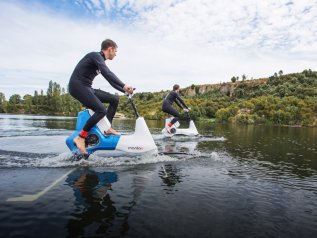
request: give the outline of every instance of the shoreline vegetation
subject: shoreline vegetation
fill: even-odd
[[[210,120],[210,122],[252,124],[266,124],[290,126],[317,126],[317,71],[313,71],[309,69],[302,72],[283,75],[282,70],[267,78],[253,79],[248,79],[244,73],[240,80],[238,76],[233,76],[230,82],[226,82],[218,84],[192,85],[182,89],[181,94],[185,101],[191,108],[190,114],[192,119],[199,120]],[[79,111],[83,109],[82,105],[76,100],[63,88],[57,83],[50,81],[45,95],[42,89],[41,92],[35,91],[33,96],[29,94],[22,96],[14,94],[7,101],[4,94],[0,92],[0,113],[67,116],[76,116]],[[145,119],[160,120],[165,119],[166,114],[161,111],[161,104],[168,91],[135,93],[134,99],[140,113]],[[116,118],[134,118],[133,110],[126,96],[120,96],[120,101]]]

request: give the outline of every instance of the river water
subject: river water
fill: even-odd
[[[115,157],[97,153],[93,155],[87,160],[73,161],[64,140],[73,132],[76,118],[0,114],[0,237],[249,237],[317,237],[317,129],[269,126],[256,126],[224,125],[207,122],[195,122],[201,136],[195,138],[177,137],[165,139],[160,132],[164,124],[160,121],[146,121],[161,154],[130,157],[126,156]],[[114,128],[123,134],[132,132],[134,128],[134,120],[114,120]],[[182,122],[183,127],[187,126],[187,122]]]

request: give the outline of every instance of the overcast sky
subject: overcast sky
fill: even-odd
[[[177,83],[184,87],[194,84],[204,84],[229,82],[232,76],[240,76],[244,73],[249,78],[267,77],[282,69],[284,73],[300,72],[305,69],[316,70],[317,60],[317,0],[267,0],[263,1],[253,0],[52,0],[15,0],[7,1],[1,0],[0,5],[0,92],[5,93],[7,101],[12,94],[34,94],[34,90],[46,90],[51,79],[66,88],[71,74],[78,61],[88,52],[99,51],[101,41],[107,38],[113,39],[119,46],[117,56],[113,61],[106,62],[109,68],[124,82],[137,88],[138,92],[167,90]],[[115,92],[104,78],[98,76],[95,80],[93,86],[111,92]]]

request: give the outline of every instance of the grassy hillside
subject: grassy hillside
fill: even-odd
[[[192,85],[182,90],[181,94],[185,101],[191,108],[191,116],[195,119],[214,119],[219,122],[232,122],[252,124],[255,123],[267,123],[284,125],[305,126],[317,126],[317,71],[305,70],[303,72],[283,75],[281,70],[279,75],[275,73],[272,77],[252,80],[247,80],[243,77],[244,80],[240,81],[233,77],[231,82],[219,84],[197,85]],[[83,109],[79,102],[70,96],[65,89],[60,87],[57,83],[50,81],[45,95],[42,89],[40,93],[35,90],[34,95],[25,95],[22,97],[17,94],[12,95],[8,101],[5,99],[4,94],[0,92],[0,113],[11,113],[57,115],[76,116],[78,112]],[[161,110],[161,104],[168,91],[162,91],[153,93],[136,93],[134,99],[141,115],[148,119],[164,119],[166,115]],[[125,96],[121,96],[118,112],[122,116],[134,118],[133,110]]]
[[[317,71],[305,70],[301,73],[296,73],[284,75],[274,75],[268,78],[264,78],[252,80],[246,80],[219,84],[195,85],[182,89],[181,94],[187,104],[192,108],[191,112],[192,118],[199,119],[214,118],[220,122],[257,123],[267,123],[287,125],[293,125],[316,126],[317,122],[316,118],[317,114]],[[162,91],[154,93],[137,93],[134,98],[141,114],[148,119],[161,119],[165,118],[165,114],[161,110],[161,104],[168,91]],[[130,117],[134,116],[126,97],[121,97],[121,101],[119,111]]]

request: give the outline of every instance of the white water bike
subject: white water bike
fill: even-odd
[[[166,126],[172,121],[173,117],[167,118],[165,121],[165,126],[163,130],[162,128],[162,134],[166,137],[172,137],[175,135],[191,136],[195,136],[199,135],[199,133],[196,127],[194,122],[190,117],[189,113],[187,112],[186,112],[189,119],[189,127],[187,128],[179,128],[180,124],[178,121],[171,126],[170,133],[166,130]]]
[[[97,151],[109,152],[110,155],[117,154],[129,154],[136,155],[146,153],[157,153],[157,147],[143,117],[140,116],[134,103],[132,99],[132,95],[127,95],[137,117],[135,125],[135,130],[133,134],[127,135],[105,135],[104,132],[108,130],[111,126],[111,125],[106,116],[98,122],[89,132],[85,141],[86,149],[88,154],[84,155],[81,154],[78,149],[75,145],[73,141],[75,137],[77,137],[87,121],[94,113],[93,111],[89,109],[79,112],[78,115],[75,132],[66,139],[66,143],[68,147],[73,153],[75,158],[78,159],[84,158],[87,159],[89,155]]]

